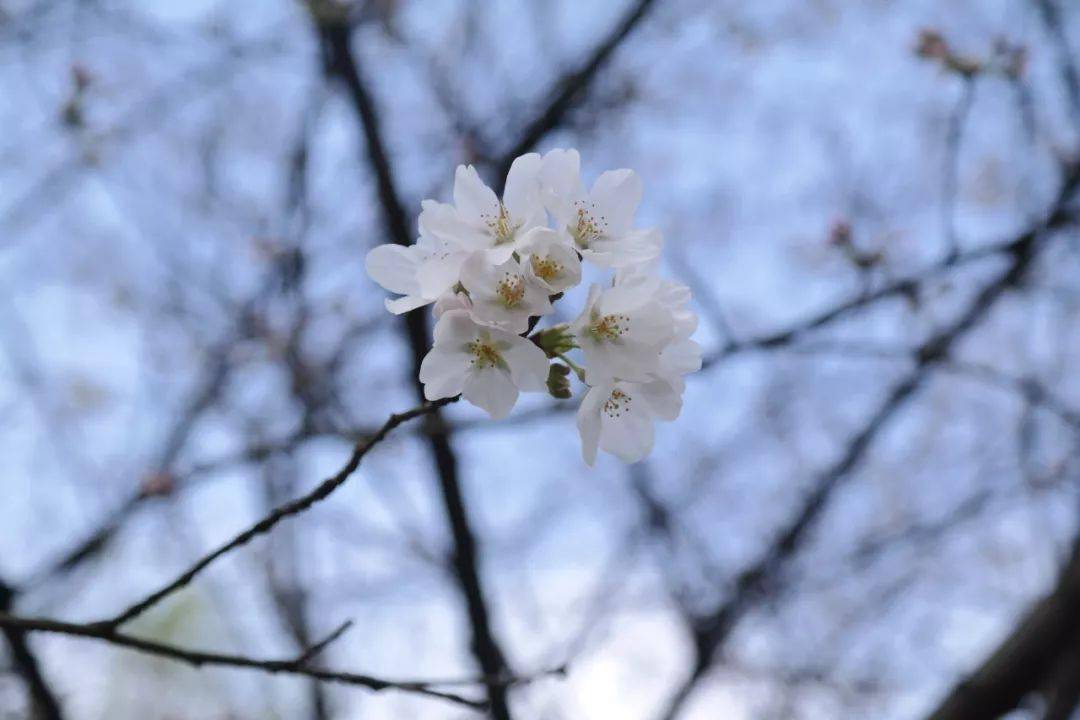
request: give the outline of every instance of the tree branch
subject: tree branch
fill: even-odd
[[[692,633],[696,651],[694,666],[670,699],[661,715],[664,720],[673,720],[679,716],[689,698],[712,667],[734,627],[749,610],[771,593],[783,572],[796,556],[802,544],[838,488],[848,479],[880,432],[925,382],[930,369],[946,359],[952,347],[979,323],[1002,296],[1024,278],[1042,244],[1041,240],[1069,216],[1065,209],[1080,182],[1080,166],[1070,166],[1062,187],[1045,221],[1029,230],[1010,243],[1010,263],[1003,273],[982,289],[954,322],[925,341],[916,352],[916,367],[893,388],[860,431],[848,443],[840,458],[819,476],[812,489],[763,554],[738,576],[731,591],[711,612],[692,621]]]
[[[526,125],[507,151],[494,164],[494,181],[501,187],[512,163],[515,158],[530,151],[549,133],[561,126],[568,114],[582,98],[585,92],[614,52],[638,25],[655,3],[655,0],[637,0],[620,22],[597,46],[579,68],[563,76],[554,87],[547,102],[531,122]]]
[[[493,678],[510,676],[509,666],[493,632],[483,586],[480,577],[477,544],[469,521],[457,472],[457,460],[441,417],[435,412],[425,428],[427,441],[432,454],[453,542],[452,563],[456,580],[465,601],[471,629],[471,650],[484,674]],[[404,207],[383,141],[380,120],[376,106],[361,77],[352,51],[350,31],[345,23],[324,20],[318,25],[328,75],[340,80],[345,86],[359,118],[366,142],[368,164],[376,179],[386,234],[395,244],[409,245],[412,239],[406,220]],[[423,312],[405,314],[404,323],[413,359],[414,390],[419,397],[423,398],[423,388],[419,381],[419,368],[430,344],[427,317]],[[490,711],[495,720],[511,720],[506,684],[491,684],[489,688]]]
[[[32,709],[32,717],[42,720],[63,720],[64,715],[59,702],[42,673],[38,660],[29,646],[25,631],[12,627],[3,627],[3,634],[8,644],[14,668],[26,684]],[[8,612],[13,604],[16,593],[14,589],[0,581],[0,614]]]
[[[219,558],[244,545],[260,535],[267,533],[282,520],[306,511],[316,503],[326,498],[345,482],[355,472],[364,456],[398,426],[412,419],[434,413],[440,408],[458,399],[454,397],[422,405],[402,413],[392,415],[373,435],[357,442],[347,463],[334,475],[321,483],[309,493],[297,499],[279,506],[264,518],[196,562],[187,570],[175,579],[150,595],[127,608],[112,619],[96,624],[107,632],[115,629],[141,615],[167,597],[188,584],[200,573]]]
[[[1075,611],[1080,604],[1080,541],[1078,539],[1053,591],[1033,607],[1013,631],[979,668],[950,691],[938,707],[927,716],[929,720],[982,720],[1001,716],[1015,708],[1025,696],[1032,692],[1054,667],[1064,651],[1080,640],[1080,615]]]
[[[50,633],[92,639],[144,653],[179,661],[196,667],[215,666],[253,669],[274,674],[278,673],[304,676],[324,681],[364,687],[374,691],[393,689],[441,699],[475,709],[483,709],[486,704],[454,693],[434,689],[434,685],[445,685],[450,683],[388,680],[358,673],[324,670],[308,667],[306,656],[291,660],[260,659],[239,655],[191,650],[143,639],[118,631],[100,623],[80,624],[44,618],[26,618],[0,613],[0,626],[7,631]],[[490,679],[475,679],[475,684],[488,684]]]

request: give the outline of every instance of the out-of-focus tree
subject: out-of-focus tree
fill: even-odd
[[[1071,718],[1080,703],[1080,578],[1077,571],[1080,318],[1080,200],[1080,11],[1064,0],[849,2],[652,0],[594,3],[534,0],[136,3],[124,0],[0,0],[0,448],[7,468],[0,484],[0,717],[69,718],[642,718]],[[706,367],[689,380],[683,417],[660,430],[654,454],[638,465],[581,463],[571,400],[531,400],[497,423],[461,403],[418,404],[417,368],[431,341],[425,312],[389,317],[362,261],[375,244],[412,242],[422,198],[447,199],[455,165],[471,162],[496,187],[518,154],[577,146],[590,173],[632,166],[646,181],[645,219],[666,234],[665,271],[694,288]]]

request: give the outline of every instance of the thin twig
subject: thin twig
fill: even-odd
[[[425,404],[402,413],[392,415],[373,435],[357,442],[347,463],[333,476],[325,480],[306,495],[280,506],[259,521],[195,563],[177,578],[112,618],[99,624],[103,628],[114,629],[136,618],[176,591],[190,583],[196,576],[219,558],[246,544],[259,535],[267,533],[282,520],[303,512],[327,497],[348,480],[358,467],[363,457],[395,428],[407,421],[433,412],[458,399],[454,397]]]
[[[294,660],[276,660],[213,652],[191,650],[140,638],[121,632],[99,623],[80,624],[44,618],[17,617],[0,612],[0,627],[25,632],[42,632],[93,639],[140,652],[167,658],[195,666],[221,666],[254,669],[274,674],[278,673],[305,676],[324,681],[364,687],[374,691],[394,689],[442,699],[475,709],[484,709],[486,704],[454,693],[433,689],[433,684],[425,681],[403,681],[389,680],[358,673],[324,670],[308,667],[299,658]],[[487,684],[488,680],[479,678],[474,684]]]

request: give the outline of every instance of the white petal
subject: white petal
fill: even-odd
[[[374,281],[387,290],[404,295],[418,294],[419,287],[416,277],[420,259],[418,254],[414,248],[391,244],[385,244],[376,247],[369,251],[365,259],[365,268],[368,274]]]
[[[658,258],[662,247],[662,235],[655,229],[631,231],[621,235],[615,235],[593,241],[588,249],[582,251],[583,256],[589,261],[602,267],[621,268],[631,265],[638,265],[649,262]]]
[[[492,262],[489,254],[485,251],[472,253],[463,263],[460,270],[460,281],[475,302],[479,298],[495,296],[495,286],[499,272],[499,265]]]
[[[416,296],[405,296],[395,299],[391,299],[387,298],[384,302],[386,309],[390,312],[396,315],[402,314],[431,302],[431,300]]]
[[[602,173],[591,188],[590,199],[595,203],[600,214],[606,217],[609,235],[618,236],[630,230],[633,224],[633,219],[642,196],[642,185],[639,177],[633,170],[621,169]]]
[[[655,416],[667,421],[674,421],[681,413],[682,405],[681,393],[668,382],[659,380],[643,384],[637,390],[636,396],[642,398],[647,401],[652,412]]]
[[[585,461],[590,467],[594,464],[597,452],[601,430],[601,407],[609,396],[612,389],[611,385],[600,385],[592,388],[587,392],[577,413],[576,422],[582,442],[582,453]]]
[[[471,319],[468,312],[464,310],[452,310],[442,314],[434,328],[434,341],[436,346],[450,346],[459,347],[475,339],[480,329]]]
[[[702,350],[698,343],[689,339],[684,339],[673,342],[664,348],[660,355],[660,372],[666,376],[681,376],[696,372],[701,369],[702,361]]]
[[[579,338],[579,343],[582,342],[584,331],[588,326],[591,319],[591,315],[597,304],[602,293],[602,289],[599,284],[593,283],[590,287],[586,302],[580,314],[570,325],[570,329],[573,334]]]
[[[658,302],[650,302],[630,315],[626,336],[627,340],[649,346],[658,346],[670,340],[674,334],[674,324],[670,311],[663,307]]]
[[[573,213],[573,202],[585,195],[580,178],[580,156],[576,150],[554,149],[543,155],[540,173],[540,177],[544,201],[548,208],[560,223],[564,225],[570,221]]]
[[[437,319],[447,312],[456,310],[469,312],[472,306],[470,299],[466,294],[462,293],[449,292],[440,296],[433,307],[433,314]]]
[[[498,216],[499,202],[494,192],[484,184],[473,166],[458,165],[456,172],[453,192],[455,206],[464,218],[472,222],[480,221],[482,216]]]
[[[459,247],[464,250],[477,250],[489,247],[493,239],[478,222],[468,223],[453,206],[426,199],[422,204],[422,210],[419,220],[421,239],[431,238],[443,246]]]
[[[502,351],[502,355],[509,367],[513,382],[521,390],[527,392],[541,392],[545,390],[549,367],[549,361],[545,353],[531,341],[514,335],[500,333],[504,342],[508,343],[509,347]]]
[[[539,175],[542,162],[540,154],[530,153],[514,159],[508,174],[503,197],[504,204],[515,222],[523,223],[522,231],[545,221],[544,209],[541,197]]]
[[[642,459],[652,450],[654,439],[653,423],[648,408],[644,405],[645,400],[640,393],[640,388],[623,383],[617,383],[614,388],[621,391],[626,396],[619,412],[610,413],[602,407],[600,445],[601,449],[613,454],[625,462],[632,463]]]
[[[511,380],[508,373],[498,368],[486,368],[482,370],[475,370],[467,374],[462,392],[464,398],[473,404],[487,411],[493,419],[501,419],[507,416],[517,400],[518,390]]]
[[[603,424],[600,441],[600,447],[627,463],[633,463],[641,460],[651,452],[654,442],[654,428],[651,420],[645,413],[629,413],[616,421],[610,421]]]
[[[546,254],[552,245],[560,245],[571,241],[567,234],[545,227],[535,227],[524,233],[517,243],[519,252],[530,254],[535,253]]]
[[[454,253],[431,256],[422,263],[417,272],[417,281],[423,296],[431,298],[435,298],[450,290],[459,282],[462,265],[468,256],[465,252],[454,252]]]
[[[453,396],[462,392],[468,367],[468,355],[458,350],[436,346],[429,351],[421,363],[419,378],[424,387],[425,399],[434,400]]]

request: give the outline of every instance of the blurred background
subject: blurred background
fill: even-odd
[[[665,232],[664,273],[693,287],[707,365],[689,381],[682,418],[659,427],[655,453],[632,467],[606,456],[590,471],[581,460],[572,402],[526,395],[508,420],[495,422],[465,403],[403,427],[369,454],[351,480],[324,502],[229,556],[127,629],[159,643],[260,658],[293,658],[347,621],[353,625],[314,660],[321,667],[398,679],[501,677],[456,690],[490,702],[494,719],[1072,718],[1080,697],[1080,376],[1080,219],[1072,202],[1080,128],[1080,7],[1067,0],[360,0],[0,0],[0,611],[83,623],[114,615],[268,512],[341,468],[354,441],[417,402],[414,365],[429,343],[426,310],[398,319],[383,309],[384,292],[363,273],[364,253],[378,243],[411,239],[422,198],[449,199],[455,164],[472,162],[493,185],[522,151],[578,147],[588,182],[606,168],[633,167],[646,185],[640,221]],[[485,714],[437,699],[247,670],[193,667],[93,640],[7,628],[0,644],[0,718],[92,719],[467,718]]]

